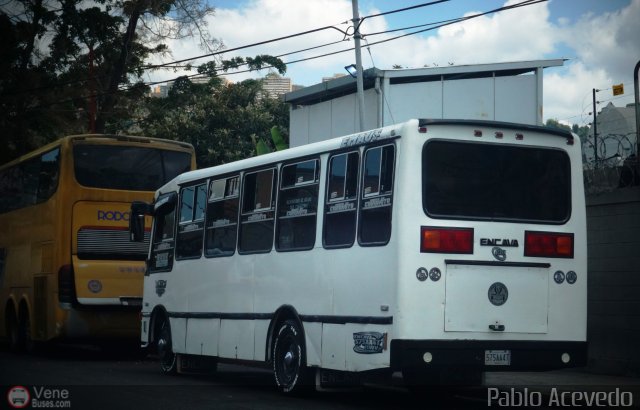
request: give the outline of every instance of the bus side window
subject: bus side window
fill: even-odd
[[[210,185],[207,209],[206,234],[205,241],[205,256],[210,257],[229,256],[234,254],[236,245],[238,221],[239,195],[239,175],[227,178],[221,179],[211,181]]]
[[[238,252],[243,253],[263,253],[270,252],[273,246],[276,175],[275,167],[264,170],[245,174],[242,192],[242,210],[238,246]]]
[[[199,258],[202,253],[203,241],[204,219],[206,200],[206,183],[200,185],[182,188],[180,195],[181,200],[180,213],[180,218],[178,228],[176,251],[176,259],[186,259]]]
[[[394,170],[395,145],[386,145],[368,149],[364,153],[363,182],[361,198],[359,232],[359,243],[366,246],[387,245],[391,235],[392,197]]]
[[[161,213],[154,215],[154,225],[151,252],[149,264],[149,272],[153,272],[170,271],[172,268],[174,255],[175,241],[174,237],[175,233],[175,227],[176,205],[174,200],[173,204]],[[159,202],[162,198],[161,196],[158,200]]]
[[[283,166],[282,171],[281,185],[278,200],[276,239],[276,251],[308,250],[314,247],[316,232],[316,222],[319,182],[319,159],[315,159]]]
[[[357,192],[359,161],[359,152],[350,152],[332,156],[329,160],[329,165],[324,219],[323,243],[325,248],[334,248],[349,247],[353,245],[355,239],[357,212]]]

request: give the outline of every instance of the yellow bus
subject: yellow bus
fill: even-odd
[[[5,336],[12,350],[32,350],[40,342],[56,340],[133,340],[139,337],[139,315],[148,242],[148,232],[144,244],[129,241],[128,224],[130,203],[135,200],[151,201],[155,190],[179,174],[195,168],[195,152],[190,144],[160,139],[114,135],[77,135],[65,137],[0,167],[0,336]]]

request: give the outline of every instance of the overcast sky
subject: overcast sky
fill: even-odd
[[[394,64],[405,68],[503,62],[566,58],[565,67],[545,69],[544,75],[544,119],[555,118],[567,123],[587,124],[592,104],[592,88],[601,89],[597,97],[604,105],[610,101],[619,107],[633,101],[633,70],[640,57],[640,0],[551,0],[546,2],[484,16],[362,49],[364,68],[391,69]],[[353,41],[341,41],[346,37],[340,32],[349,29],[353,6],[349,0],[211,0],[217,12],[209,21],[209,31],[224,43],[228,49],[328,26],[334,27],[306,35],[226,54],[224,58],[262,54],[279,55],[336,42],[332,45],[282,57],[285,62],[303,59],[353,47]],[[467,16],[518,3],[524,0],[453,0],[442,3],[364,20],[361,30],[366,40],[362,46],[420,29],[407,29],[385,34],[376,33]],[[355,62],[354,52],[351,51],[288,65],[287,75],[296,84],[308,86],[320,82],[323,77],[344,72],[344,66]],[[362,17],[425,3],[427,0],[359,0],[359,10]],[[173,55],[164,62],[206,54],[194,40],[170,43]],[[229,80],[237,81],[250,77],[263,77],[268,70],[250,74],[228,75]],[[180,74],[170,71],[151,74],[148,80],[168,79]],[[621,97],[612,97],[611,85],[623,83],[625,94]],[[198,64],[208,60],[204,58],[193,62]]]

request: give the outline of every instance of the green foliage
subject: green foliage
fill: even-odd
[[[239,83],[227,84],[214,80],[206,84],[195,84],[185,77],[174,84],[167,98],[149,98],[141,108],[146,111],[145,120],[138,124],[144,134],[163,138],[176,139],[191,143],[196,149],[198,167],[201,168],[230,162],[255,155],[255,142],[264,142],[270,134],[273,126],[281,131],[281,143],[286,143],[286,130],[288,126],[289,114],[288,107],[280,100],[258,98],[262,89],[260,81],[248,80]]]
[[[182,122],[197,118],[209,129],[219,120],[212,120],[206,115],[211,96],[184,79],[177,81],[170,98],[162,101],[150,101],[147,97],[149,89],[143,82],[150,72],[146,66],[150,57],[168,54],[167,40],[191,37],[199,38],[202,48],[209,52],[218,50],[223,46],[208,31],[205,17],[214,12],[206,0],[97,0],[93,2],[78,0],[54,0],[45,4],[45,0],[15,0],[0,4],[0,132],[4,149],[0,151],[1,164],[63,135],[88,132],[89,128],[89,113],[97,106],[96,132],[131,132],[146,115],[160,115],[159,105],[190,106],[195,111],[182,113],[172,112]],[[214,77],[210,85],[220,93],[233,93],[220,91],[221,80],[215,77],[220,72],[244,64],[253,69],[272,66],[282,73],[286,68],[282,61],[269,55],[252,58],[237,58],[227,61],[213,60],[197,68],[199,73]],[[260,117],[257,112],[264,108],[275,121],[267,126],[281,123],[283,115],[268,104],[255,104],[255,98],[246,89],[244,93],[226,96],[231,100],[237,99],[236,106],[226,105],[232,118],[240,117],[233,110],[246,110],[253,103],[253,117]],[[212,153],[204,156],[206,160],[217,161],[234,155]],[[250,135],[245,135],[247,143],[238,145],[239,152],[245,152],[244,145],[251,146]],[[174,138],[181,133],[162,132],[163,137]],[[248,88],[254,90],[260,87],[257,83]],[[221,130],[218,137],[223,138],[225,131]]]
[[[550,128],[560,129],[564,130],[571,131],[571,127],[567,125],[561,123],[556,119],[548,119],[544,125]]]
[[[274,125],[270,130],[271,138],[273,144],[273,148],[269,145],[261,138],[257,138],[256,136],[252,136],[252,140],[255,147],[256,154],[261,155],[273,152],[278,151],[284,150],[289,148],[289,146],[282,134],[279,127]]]
[[[581,141],[586,141],[589,134],[589,126],[580,126],[576,124],[569,126],[561,123],[556,119],[548,119],[545,124],[548,127],[552,128],[561,129],[573,132],[579,136]]]

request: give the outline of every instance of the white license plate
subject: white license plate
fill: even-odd
[[[485,365],[496,366],[509,366],[511,362],[511,350],[485,350]]]

